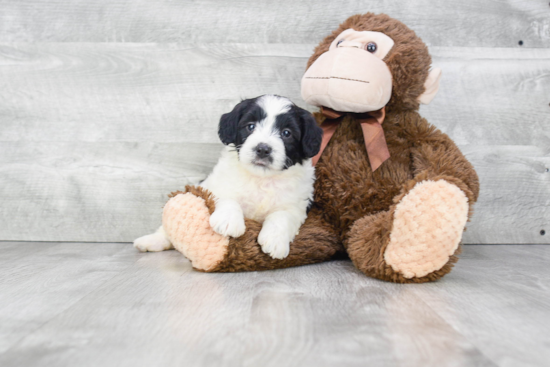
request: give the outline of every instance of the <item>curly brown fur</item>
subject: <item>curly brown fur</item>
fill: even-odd
[[[395,200],[400,200],[399,195],[416,175],[420,179],[432,179],[436,175],[445,175],[447,180],[463,189],[472,205],[478,198],[479,184],[475,171],[450,138],[428,123],[414,111],[405,113],[389,113],[383,125],[391,158],[373,173],[370,167],[360,125],[352,116],[345,116],[316,166],[315,202],[321,204],[325,221],[335,224],[342,238],[353,223],[365,215],[388,210]],[[317,121],[322,122],[325,118],[320,114],[316,114]],[[434,167],[428,166],[430,161]]]
[[[386,107],[386,111],[395,111],[416,110],[420,107],[417,99],[424,91],[424,82],[428,75],[431,63],[431,57],[425,44],[416,36],[415,32],[399,21],[384,14],[365,13],[352,16],[346,20],[317,46],[309,60],[306,69],[310,67],[319,56],[328,51],[330,45],[338,35],[347,29],[353,29],[357,31],[371,31],[382,32],[394,40],[394,46],[384,59],[392,74],[392,96]]]

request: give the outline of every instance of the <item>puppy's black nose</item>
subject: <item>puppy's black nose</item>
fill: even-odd
[[[272,148],[268,145],[264,143],[260,143],[255,147],[256,155],[260,158],[264,158],[268,157],[271,153],[272,152]]]

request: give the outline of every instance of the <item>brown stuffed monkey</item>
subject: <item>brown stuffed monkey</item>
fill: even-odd
[[[440,73],[439,69],[430,70],[431,58],[425,45],[409,27],[386,15],[367,14],[351,16],[317,46],[307,65],[307,70],[302,80],[302,95],[305,101],[322,109],[314,115],[325,132],[322,150],[315,159],[317,179],[315,185],[314,204],[299,232],[290,246],[290,254],[283,260],[273,259],[262,252],[256,240],[262,224],[246,219],[246,233],[239,238],[223,237],[210,228],[208,219],[215,207],[215,199],[202,188],[187,186],[185,192],[174,193],[164,208],[163,226],[174,246],[186,256],[197,270],[212,272],[250,271],[283,268],[326,261],[347,254],[357,268],[368,276],[399,283],[418,283],[436,280],[448,273],[457,260],[462,234],[479,192],[478,178],[475,171],[450,138],[431,125],[418,114],[419,104],[429,102],[438,90]]]

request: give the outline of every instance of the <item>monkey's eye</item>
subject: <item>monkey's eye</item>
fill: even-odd
[[[248,126],[246,127],[248,131],[253,131],[255,128],[255,124],[248,124],[250,125],[246,125]]]
[[[366,45],[365,49],[369,52],[373,53],[377,50],[377,46],[376,43],[372,42],[370,42]]]
[[[287,129],[286,129],[282,131],[282,136],[286,138],[290,137],[291,135],[291,131]]]
[[[342,39],[338,41],[336,47],[340,47],[339,46],[343,41],[344,43],[344,39]]]

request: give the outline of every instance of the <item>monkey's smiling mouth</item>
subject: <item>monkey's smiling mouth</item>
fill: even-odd
[[[328,77],[304,77],[307,79],[338,79],[350,81],[355,81],[365,83],[369,83],[369,81],[360,80],[356,79],[347,78],[332,76]]]

